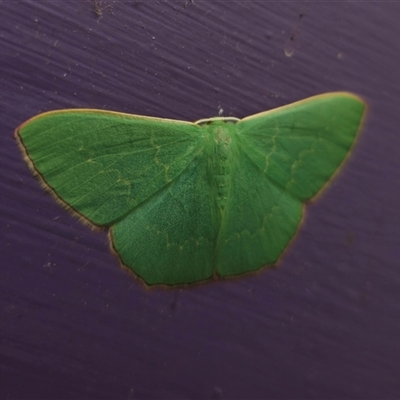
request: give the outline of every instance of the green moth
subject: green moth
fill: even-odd
[[[110,245],[122,264],[132,271],[148,285],[162,284],[171,285],[187,284],[213,278],[240,275],[276,262],[298,229],[303,215],[304,203],[314,197],[338,169],[350,151],[361,125],[366,106],[362,99],[349,93],[338,92],[315,96],[292,104],[244,118],[220,117],[199,120],[194,123],[89,109],[76,109],[47,112],[32,118],[16,129],[16,136],[28,164],[44,185],[64,206],[92,226],[109,228]]]

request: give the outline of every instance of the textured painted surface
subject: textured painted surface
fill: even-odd
[[[384,398],[400,396],[397,373],[399,356],[400,212],[399,57],[397,49],[399,3],[302,3],[220,2],[174,2],[3,2],[1,15],[0,80],[0,228],[0,398],[345,398]],[[364,132],[347,167],[318,203],[309,207],[302,233],[284,257],[279,269],[239,280],[205,285],[186,290],[147,292],[123,271],[108,250],[105,233],[96,234],[79,223],[44,193],[23,162],[12,134],[16,126],[37,113],[59,108],[82,107],[100,108],[168,118],[195,120],[219,114],[240,118],[310,96],[332,90],[347,90],[363,96],[371,106]]]

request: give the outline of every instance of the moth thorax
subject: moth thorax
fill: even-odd
[[[214,182],[216,186],[217,200],[218,205],[221,210],[225,208],[226,201],[230,186],[231,178],[230,174],[231,170],[231,146],[230,148],[231,138],[225,127],[221,126],[216,129],[215,136],[215,149],[213,167]]]

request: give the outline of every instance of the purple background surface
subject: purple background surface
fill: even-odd
[[[189,398],[197,399],[283,398],[399,398],[400,322],[400,131],[400,54],[398,50],[400,2],[226,2],[184,1],[0,2],[0,233],[0,398],[34,399]],[[147,291],[122,269],[108,249],[106,233],[95,233],[78,222],[49,197],[27,169],[13,137],[13,130],[27,119],[46,110],[76,107],[99,108],[167,118],[195,120],[216,115],[222,107],[224,116],[243,117],[317,94],[344,89],[364,96],[370,108],[361,138],[344,170],[316,203],[308,207],[303,228],[277,269],[255,275],[186,289]]]

